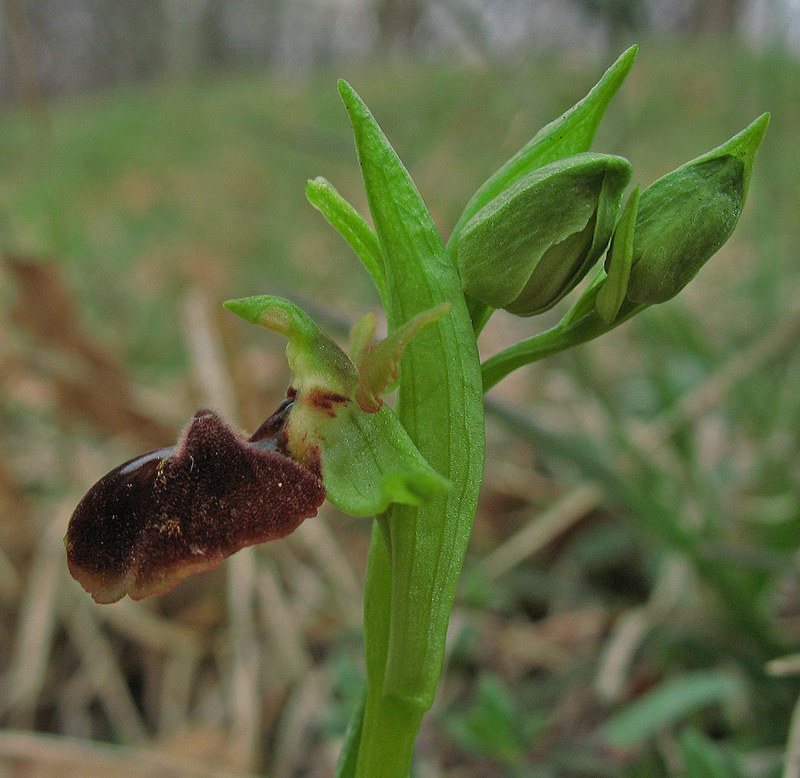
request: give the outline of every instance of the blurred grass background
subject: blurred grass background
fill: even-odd
[[[239,553],[216,571],[189,579],[165,597],[98,607],[67,574],[61,538],[72,509],[85,490],[114,465],[144,450],[170,444],[197,406],[213,405],[250,431],[276,407],[289,380],[280,339],[234,320],[219,304],[230,297],[272,292],[294,298],[344,343],[347,325],[379,303],[355,257],[303,198],[306,179],[323,174],[365,214],[366,207],[344,110],[338,102],[334,78],[344,76],[361,93],[409,168],[445,237],[472,191],[535,131],[582,97],[603,67],[573,51],[510,69],[393,61],[304,73],[210,76],[48,100],[42,112],[6,107],[0,117],[0,512],[0,775],[211,775],[330,776],[362,675],[360,604],[369,522],[342,517],[329,506],[286,541]],[[643,41],[637,64],[601,127],[594,149],[628,156],[642,185],[725,140],[767,109],[773,114],[743,217],[732,239],[678,299],[647,312],[599,341],[515,373],[491,393],[486,482],[456,610],[443,683],[419,742],[416,775],[422,777],[799,776],[800,722],[790,719],[799,696],[800,576],[798,277],[800,182],[800,65],[779,54],[753,53],[731,38]],[[531,320],[495,316],[480,339],[485,356],[555,322],[558,311]]]

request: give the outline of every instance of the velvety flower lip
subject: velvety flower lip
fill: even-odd
[[[318,467],[299,464],[285,453],[282,443],[287,415],[293,401],[290,396],[248,440],[234,431],[214,411],[198,410],[176,446],[151,451],[118,466],[94,485],[78,505],[71,518],[65,540],[70,572],[99,604],[115,602],[127,594],[135,600],[167,591],[189,574],[213,568],[224,558],[244,547],[283,537],[293,531],[305,518],[315,516],[326,495]]]

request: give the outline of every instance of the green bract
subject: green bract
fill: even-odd
[[[638,54],[638,46],[634,45],[629,48],[618,58],[586,96],[560,116],[543,127],[515,154],[492,175],[471,197],[458,220],[448,243],[448,248],[452,249],[458,238],[464,225],[484,206],[506,189],[537,168],[574,154],[589,151],[595,134],[608,107],[630,71]]]
[[[526,175],[479,210],[463,227],[456,246],[457,261],[466,293],[486,304],[522,316],[530,316],[547,310],[573,289],[604,251],[612,235],[622,195],[631,177],[631,164],[622,157],[585,152],[550,163]]]
[[[764,114],[740,133],[721,146],[696,159],[685,164],[653,183],[641,195],[635,229],[632,263],[627,296],[635,302],[652,304],[666,301],[682,290],[706,262],[730,237],[744,206],[755,156],[769,122],[769,114]]]
[[[275,331],[288,338],[287,356],[292,373],[290,395],[294,398],[285,431],[285,447],[298,462],[319,462],[328,499],[342,511],[357,516],[369,516],[382,512],[393,502],[420,505],[449,491],[450,483],[434,471],[421,455],[392,411],[379,400],[396,368],[405,346],[420,328],[441,318],[447,311],[447,306],[424,312],[398,333],[377,344],[366,338],[359,346],[361,373],[343,351],[298,307],[286,300],[271,296],[256,296],[226,302],[225,307],[249,321]],[[367,409],[358,399],[363,396],[369,400]]]
[[[615,234],[605,264],[607,276],[598,291],[595,303],[597,311],[605,323],[609,324],[614,321],[626,296],[629,281],[633,249],[634,231],[640,194],[640,189],[637,185],[629,197],[615,230]]]

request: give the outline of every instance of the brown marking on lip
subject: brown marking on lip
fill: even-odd
[[[200,410],[192,420],[177,447],[138,457],[116,468],[98,482],[79,503],[71,519],[65,539],[70,572],[99,603],[115,602],[127,593],[135,600],[168,590],[187,575],[216,567],[221,560],[243,547],[283,537],[293,531],[304,519],[315,515],[326,494],[320,476],[319,455],[304,467],[283,454],[250,444],[213,413]]]

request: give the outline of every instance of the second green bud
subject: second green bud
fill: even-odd
[[[604,251],[612,235],[623,193],[631,178],[631,164],[622,157],[593,153],[581,153],[548,164],[532,172],[496,197],[473,216],[462,229],[457,246],[457,261],[466,293],[488,305],[522,316],[531,316],[548,310],[577,285]]]
[[[755,157],[769,122],[769,114],[763,114],[745,129],[717,148],[667,174],[652,184],[641,194],[636,221],[629,283],[626,295],[635,302],[650,304],[660,303],[672,298],[689,283],[712,255],[719,250],[731,235],[744,207]]]

